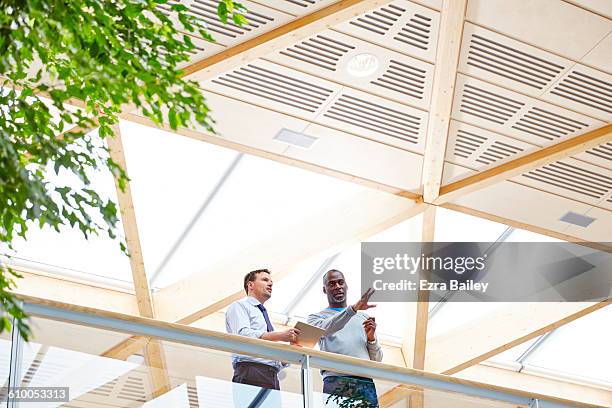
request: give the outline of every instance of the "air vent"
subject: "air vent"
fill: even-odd
[[[604,174],[598,171],[588,170],[566,162],[567,161],[558,161],[523,174],[523,177],[551,186],[597,200],[604,198],[612,189],[612,177]]]
[[[324,114],[325,117],[351,125],[365,129],[372,132],[414,144],[418,144],[420,130],[422,125],[420,117],[396,110],[355,97],[348,94],[342,94]]]
[[[356,47],[330,38],[322,35],[318,35],[307,40],[281,51],[280,54],[323,68],[332,71],[336,71],[339,59],[343,57],[345,54]]]
[[[126,400],[141,402],[147,402],[147,397],[144,391],[144,384],[142,378],[136,377],[128,376],[124,382],[121,388],[117,394],[117,397]]]
[[[462,41],[462,47],[458,70],[463,73],[534,97],[538,97],[561,77],[574,62],[470,23],[465,23]]]
[[[187,391],[190,408],[199,408],[200,406],[197,394],[197,390],[195,386],[187,385]]]
[[[369,31],[376,34],[383,35],[389,31],[406,10],[393,4],[387,5],[371,12],[365,14],[354,19],[349,22],[352,25]]]
[[[407,55],[431,62],[435,62],[440,13],[405,0],[395,0],[376,9],[363,14],[347,22],[337,25],[334,29]]]
[[[403,26],[393,39],[421,49],[427,50],[430,44],[432,22],[432,18],[427,17],[419,14],[414,14],[404,26]]]
[[[214,84],[244,92],[248,94],[269,100],[307,112],[314,112],[321,107],[328,97],[332,94],[333,90],[301,80],[252,64],[247,65],[210,81]]]
[[[588,127],[588,124],[536,107],[533,107],[516,122],[512,127],[513,128],[550,141],[564,137],[583,130]]]
[[[426,85],[426,76],[427,72],[423,69],[415,67],[405,63],[391,60],[388,68],[380,77],[370,83],[391,90],[395,91],[407,96],[418,99],[423,99]]]
[[[476,160],[478,162],[487,165],[494,163],[500,160],[505,160],[510,158],[524,151],[522,148],[506,143],[498,141],[494,141]]]
[[[551,94],[556,95],[560,97],[599,111],[607,115],[612,114],[612,83],[597,78],[578,69],[574,69],[550,90]]]
[[[468,159],[487,139],[484,137],[459,129],[457,132],[454,149],[454,155],[460,157]]]
[[[589,150],[585,151],[585,153],[599,158],[608,161],[612,165],[612,142],[608,142],[608,143],[598,146]]]
[[[307,7],[315,4],[315,0],[284,0],[285,2],[297,5],[305,8]]]
[[[101,386],[98,387],[90,391],[89,393],[100,396],[106,397],[110,397],[118,381],[117,379],[110,381]]]
[[[460,111],[467,114],[475,116],[481,119],[501,125],[505,124],[513,116],[524,106],[524,103],[520,102],[470,84],[465,84],[462,92],[460,104]]]
[[[529,54],[512,47],[493,40],[485,36],[472,33],[470,40],[467,63],[469,65],[526,85],[539,90],[543,89],[557,77],[566,67]]]

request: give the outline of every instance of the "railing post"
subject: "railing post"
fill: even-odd
[[[20,386],[22,378],[22,371],[21,371],[23,356],[23,348],[24,342],[20,334],[16,323],[17,323],[15,318],[13,317],[11,335],[11,352],[9,370],[8,387],[7,404],[7,408],[19,408],[19,402],[15,401],[14,398],[10,398],[10,391]]]
[[[304,408],[314,408],[312,375],[310,367],[310,355],[303,355],[302,360],[301,374],[302,386],[303,399],[304,405],[303,403]]]

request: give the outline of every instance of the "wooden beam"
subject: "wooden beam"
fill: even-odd
[[[590,242],[580,238],[532,225],[510,219],[463,206],[450,203],[445,203],[439,206],[455,211],[507,225],[516,228],[525,230],[550,237],[569,242],[572,242],[598,250],[608,252],[612,251],[612,247],[606,245],[601,243]]]
[[[492,313],[444,333],[428,341],[428,345],[425,369],[432,372],[437,372],[449,375],[455,374],[490,358],[502,352],[571,322],[579,318],[611,304],[610,300],[599,302],[534,302],[512,303],[501,309],[497,309]],[[478,333],[483,335],[474,335]]]
[[[129,255],[134,287],[139,311],[141,316],[151,318],[155,317],[153,302],[149,285],[145,270],[135,213],[131,192],[130,182],[127,182],[123,192],[116,182],[116,188],[119,206],[121,211],[121,217]],[[111,158],[123,169],[127,172],[127,168],[119,126],[115,124],[112,128],[115,135],[106,139],[108,144]]]
[[[320,32],[332,26],[336,25],[389,2],[391,0],[342,0],[310,14],[296,19],[284,25],[251,39],[183,68],[184,74],[190,80],[203,81],[234,68],[291,45],[305,38]]]
[[[416,313],[416,323],[414,335],[414,345],[413,368],[418,369],[424,369],[425,365],[427,330],[429,314],[429,292],[419,290],[418,295],[418,299]],[[431,244],[434,240],[435,227],[436,207],[431,206],[423,213],[422,238],[424,245],[424,253],[431,253],[432,248]],[[421,275],[420,279],[430,280],[428,271],[420,271]]]
[[[229,140],[210,133],[183,128],[173,130],[166,124],[160,127],[155,124],[149,119],[139,115],[130,113],[125,113],[121,115],[122,119],[141,124],[152,128],[165,130],[165,131],[187,137],[255,156],[271,160],[288,165],[317,173],[322,174],[358,184],[365,187],[394,194],[415,201],[422,201],[419,194],[408,191],[404,191],[398,188],[350,174],[322,166],[303,161],[235,142]]]
[[[417,387],[402,384],[392,388],[385,392],[378,398],[379,402],[380,408],[390,408],[396,406],[399,402],[403,401],[407,402],[406,408],[415,408],[410,403],[411,397],[416,393],[420,392]]]
[[[464,195],[522,174],[539,167],[573,155],[605,143],[612,141],[612,123],[602,127],[542,149],[473,175],[453,183],[441,187],[439,197],[432,202],[437,205],[445,203]]]
[[[143,317],[156,318],[153,301],[146,273],[138,231],[135,212],[131,193],[130,182],[126,183],[124,190],[121,189],[115,177],[118,198],[123,226],[129,253],[134,287],[139,314]],[[161,395],[171,389],[162,347],[160,343],[150,341],[145,349],[145,359],[151,379],[154,395]],[[106,138],[111,158],[128,173],[123,147],[119,125],[113,125],[114,137]]]
[[[314,214],[306,218],[299,223],[277,233],[264,241],[259,242],[211,268],[167,287],[155,293],[155,301],[159,308],[159,318],[169,321],[182,321],[185,325],[215,311],[209,307],[213,302],[223,306],[230,296],[235,296],[242,291],[241,279],[245,273],[257,267],[265,266],[271,269],[275,280],[279,279],[290,271],[293,266],[305,259],[326,250],[339,249],[351,242],[357,242],[426,210],[426,204],[418,204],[390,195],[368,190],[357,194],[320,213]],[[186,314],[185,305],[189,305],[194,310],[185,321]],[[210,285],[212,277],[218,284]],[[219,280],[217,276],[224,276],[224,280]],[[334,225],[333,230],[328,227]]]
[[[41,298],[84,306],[94,307],[99,309],[112,310],[126,314],[138,315],[134,295],[127,291],[108,287],[83,280],[76,279],[17,265],[9,265],[12,269],[19,273],[24,278],[15,280],[16,286],[12,293],[33,296]]]
[[[422,175],[423,193],[423,198],[425,202],[431,203],[438,197],[441,184],[446,150],[452,105],[456,80],[466,8],[468,0],[444,0],[442,6],[434,79],[433,90],[428,124]]]

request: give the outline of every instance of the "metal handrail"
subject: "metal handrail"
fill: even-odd
[[[416,386],[420,387],[460,393],[469,396],[492,399],[527,406],[538,400],[540,408],[583,407],[590,405],[546,395],[541,395],[443,375],[325,352],[208,330],[150,319],[51,301],[20,295],[19,297],[26,313],[32,316],[141,336],[149,337],[206,348],[301,364],[303,368],[306,360],[307,371],[316,368]]]

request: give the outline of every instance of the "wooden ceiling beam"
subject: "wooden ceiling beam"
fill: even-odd
[[[459,197],[520,175],[524,173],[545,165],[571,156],[605,143],[612,141],[612,123],[602,127],[542,149],[473,175],[453,183],[441,187],[439,196],[432,202],[437,205],[451,201]]]
[[[154,303],[145,269],[130,185],[129,180],[126,184],[124,190],[121,189],[115,176],[116,188],[126,242],[129,254],[136,300],[140,316],[150,318],[156,318]],[[158,340],[146,342],[145,347],[145,362],[149,371],[154,396],[161,395],[171,389],[169,377],[167,372],[163,349]],[[127,174],[128,172],[119,124],[115,124],[112,129],[115,136],[106,138],[111,157]]]
[[[457,73],[465,15],[468,0],[444,0],[442,5],[439,37],[430,110],[427,131],[422,175],[423,193],[423,200],[431,204],[438,196],[442,181],[444,162],[448,138],[449,126]]]
[[[391,0],[342,0],[305,16],[295,19],[284,25],[220,52],[202,60],[183,68],[184,76],[189,79],[197,81],[203,81],[286,47],[333,26],[341,23],[389,2]]]
[[[425,367],[427,371],[451,375],[455,374],[525,342],[571,322],[577,319],[611,304],[610,300],[599,302],[533,302],[511,303],[500,309],[495,309],[492,313],[469,322],[429,340]],[[473,335],[479,333],[487,335]]]

